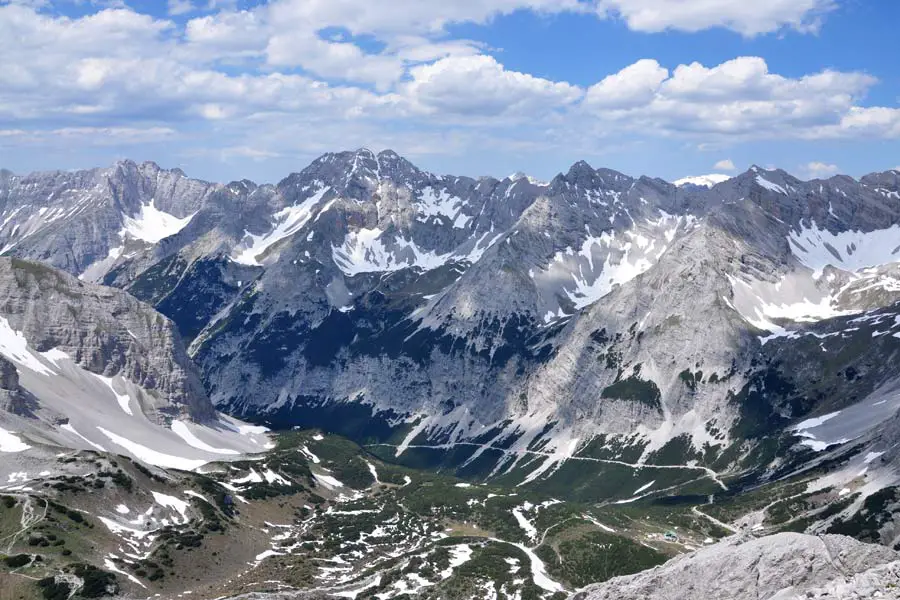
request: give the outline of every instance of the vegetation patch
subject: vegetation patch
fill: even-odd
[[[652,381],[639,379],[633,375],[625,379],[622,379],[605,388],[600,396],[603,398],[616,399],[626,401],[638,402],[644,404],[653,409],[661,410],[661,393],[656,384]]]
[[[573,539],[565,539],[555,548],[545,544],[536,550],[540,558],[544,561],[550,575],[568,582],[573,586],[580,587],[591,583],[602,582],[614,577],[635,573],[661,564],[669,558],[660,552],[621,536],[599,531],[592,531]]]

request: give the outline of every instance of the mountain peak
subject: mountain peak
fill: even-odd
[[[595,169],[590,164],[583,160],[580,160],[572,165],[565,175],[565,179],[572,181],[573,180],[589,178],[593,178],[595,174]]]
[[[587,161],[583,160],[579,160],[570,167],[570,172],[574,170],[576,171],[587,170],[593,171],[594,169]]]

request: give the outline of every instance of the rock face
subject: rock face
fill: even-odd
[[[120,290],[82,282],[71,275],[39,263],[5,257],[0,259],[0,430],[19,443],[5,445],[4,466],[19,470],[28,462],[57,455],[59,447],[127,455],[148,464],[184,470],[194,470],[211,461],[232,459],[273,447],[261,427],[250,426],[215,412],[174,323],[145,303]]]
[[[900,584],[900,554],[881,546],[865,544],[845,536],[827,535],[819,537],[792,533],[783,533],[768,537],[744,539],[732,538],[689,554],[680,556],[659,567],[634,575],[615,578],[604,583],[589,587],[573,595],[573,600],[690,600],[701,598],[724,600],[797,600],[811,598],[842,600],[869,598],[897,598]]]
[[[20,389],[18,372],[14,364],[0,355],[0,411],[6,411],[14,414],[25,415],[29,412],[29,407],[26,394]]]
[[[7,391],[17,391],[19,388],[19,382],[18,373],[14,364],[8,360],[0,356],[0,390]]]
[[[85,283],[69,275],[38,263],[8,258],[0,258],[0,324],[3,330],[4,353],[13,359],[28,355],[26,344],[39,353],[51,353],[50,357],[64,355],[89,372],[108,377],[120,376],[150,392],[148,405],[144,406],[144,413],[156,420],[183,414],[199,421],[212,419],[215,413],[174,324],[151,307],[118,290]],[[14,390],[19,387],[15,366],[5,359],[1,376],[3,389]]]
[[[220,185],[187,179],[183,173],[125,161],[105,170],[3,177],[0,239],[7,253],[50,262],[82,277],[125,289],[172,318],[185,338],[213,404],[228,411],[285,425],[322,426],[357,438],[394,443],[399,457],[411,446],[465,441],[476,446],[456,462],[477,463],[487,448],[495,452],[484,474],[506,472],[536,448],[543,452],[525,475],[538,478],[563,460],[591,446],[604,459],[702,464],[712,467],[761,468],[776,456],[749,452],[758,441],[807,417],[862,401],[890,380],[889,361],[900,349],[900,323],[887,317],[900,297],[900,182],[895,172],[809,181],[758,167],[709,187],[673,184],[578,163],[546,184],[518,175],[501,180],[436,175],[419,169],[396,153],[360,151],[327,154],[273,186],[243,181]],[[856,324],[852,319],[880,311],[885,318]]]

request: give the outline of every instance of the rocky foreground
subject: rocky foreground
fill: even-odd
[[[900,598],[900,554],[886,547],[862,543],[849,537],[834,535],[815,536],[792,533],[783,533],[763,538],[736,536],[694,553],[678,557],[656,568],[630,576],[620,577],[584,589],[573,596],[573,600],[686,600],[706,599],[727,600],[787,600],[802,599],[841,600],[880,598],[887,599]]]

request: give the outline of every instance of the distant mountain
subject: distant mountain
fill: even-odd
[[[809,419],[883,400],[887,416],[900,407],[900,399],[882,397],[898,379],[893,365],[900,347],[900,284],[900,176],[894,172],[804,182],[781,170],[752,169],[726,180],[694,180],[680,186],[649,177],[635,178],[580,162],[545,184],[522,176],[476,179],[429,174],[393,152],[362,150],[325,155],[275,185],[203,183],[149,163],[122,162],[109,169],[0,178],[0,240],[7,254],[44,261],[83,278],[121,287],[172,319],[186,340],[210,399],[221,410],[281,426],[321,426],[380,446],[393,459],[457,469],[462,474],[533,482],[550,481],[573,457],[760,478],[808,463],[846,438],[832,419],[829,434],[794,427]],[[879,448],[879,414],[847,424],[863,453]]]

